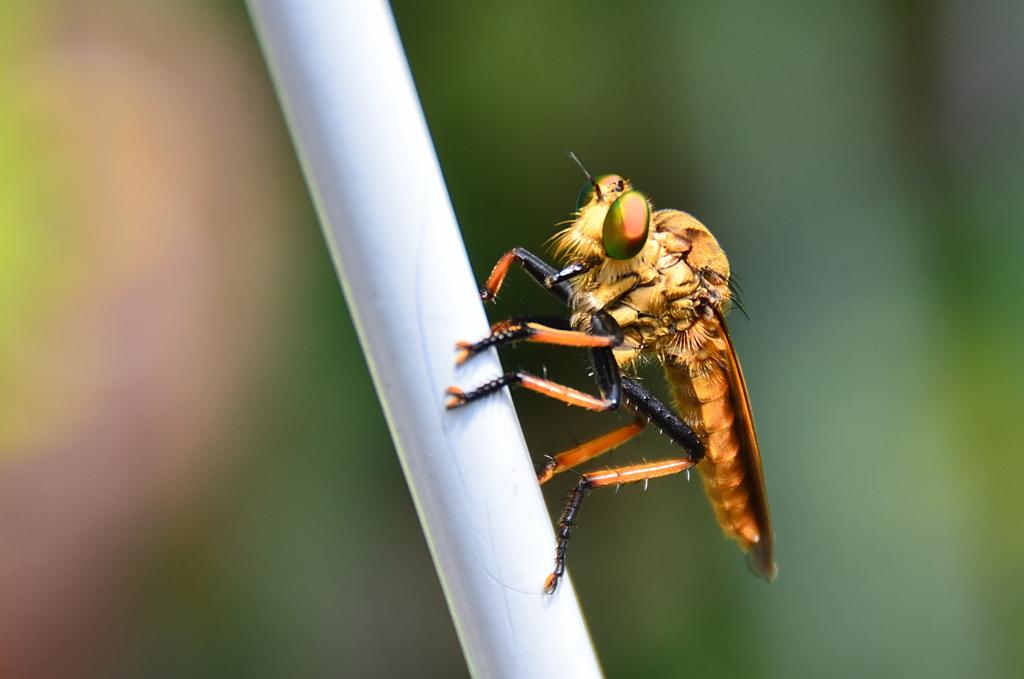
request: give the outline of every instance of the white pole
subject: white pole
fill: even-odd
[[[476,677],[553,678],[602,676],[569,578],[564,578],[553,597],[542,592],[545,579],[553,567],[554,535],[510,399],[504,392],[454,412],[444,410],[444,391],[449,385],[474,386],[501,373],[494,352],[479,356],[457,371],[454,362],[456,341],[485,337],[488,326],[389,7],[383,0],[248,0],[249,9],[306,177],[472,675]]]

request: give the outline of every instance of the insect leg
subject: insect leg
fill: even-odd
[[[538,482],[542,484],[549,480],[553,475],[577,466],[591,459],[609,451],[639,434],[647,423],[638,418],[635,422],[598,437],[559,454],[547,462],[543,468],[538,472]]]
[[[696,465],[704,456],[704,447],[693,431],[678,415],[634,379],[622,377],[610,348],[596,348],[591,350],[595,376],[607,398],[609,389],[621,389],[624,394],[623,402],[638,418],[634,424],[612,432],[557,456],[542,469],[537,478],[543,483],[553,474],[605,452],[639,433],[644,425],[643,418],[656,425],[686,451],[688,457],[615,468],[583,475],[571,493],[558,525],[554,572],[546,579],[545,592],[552,594],[565,570],[565,561],[569,538],[586,491],[591,488],[639,481],[679,473]],[[613,318],[599,318],[596,313],[592,323],[596,320],[598,329],[618,329]]]
[[[509,372],[467,393],[456,387],[449,387],[447,393],[451,397],[446,405],[449,410],[488,395],[506,386],[522,386],[570,404],[596,411],[612,410],[618,408],[621,397],[621,376],[611,347],[622,343],[622,333],[614,319],[607,313],[600,311],[592,315],[590,333],[546,328],[534,332],[557,340],[549,342],[563,344],[571,342],[578,346],[591,346],[591,360],[595,376],[603,397],[598,398],[572,388],[539,378],[524,371]],[[469,347],[460,346],[460,351],[468,351]]]
[[[620,401],[622,390],[622,378],[620,369],[614,355],[612,347],[595,347],[590,350],[591,365],[594,377],[602,393],[606,399],[614,401],[617,406]],[[590,319],[591,333],[615,338],[615,347],[622,343],[623,337],[620,327],[611,315],[603,311],[599,311],[592,314]]]
[[[584,476],[570,493],[569,500],[560,518],[556,533],[557,539],[556,545],[555,566],[554,570],[546,579],[544,589],[547,594],[553,594],[560,578],[564,575],[566,552],[569,538],[582,502],[585,493],[589,486],[588,480]]]
[[[489,336],[475,343],[461,342],[457,344],[458,354],[455,362],[460,365],[473,356],[488,348],[518,341],[526,341],[566,346],[587,347],[610,347],[618,345],[621,341],[621,336],[595,334],[573,330],[565,319],[549,318],[534,321],[532,317],[517,317],[495,324]]]
[[[545,591],[549,594],[554,592],[560,579],[565,571],[565,561],[569,538],[587,489],[633,482],[675,474],[690,468],[697,463],[691,458],[682,458],[616,468],[585,474],[573,489],[558,524],[555,560],[555,568],[545,581]]]
[[[696,462],[704,458],[705,452],[703,444],[689,426],[670,408],[635,380],[627,377],[621,377],[621,383],[625,397],[624,401],[627,408],[636,414],[646,417],[649,422],[657,426],[661,431],[685,450],[689,458]]]
[[[448,387],[447,394],[451,397],[445,406],[449,409],[453,409],[484,397],[506,386],[521,386],[572,405],[595,411],[606,411],[618,407],[618,400],[596,397],[581,391],[540,378],[524,371],[515,371],[507,373],[468,392],[463,391],[456,387]]]
[[[512,263],[518,264],[538,283],[562,301],[568,304],[571,294],[571,289],[567,282],[571,278],[593,268],[589,263],[576,263],[559,271],[525,249],[517,247],[509,251],[497,262],[480,294],[483,301],[490,301],[496,296]]]

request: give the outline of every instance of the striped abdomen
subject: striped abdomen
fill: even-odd
[[[722,322],[718,336],[711,336],[696,356],[666,356],[666,371],[673,388],[677,408],[681,417],[694,431],[705,445],[705,457],[698,466],[718,521],[724,532],[737,540],[748,553],[748,561],[753,572],[769,581],[775,578],[776,569],[773,559],[773,540],[760,460],[745,384],[726,329]]]

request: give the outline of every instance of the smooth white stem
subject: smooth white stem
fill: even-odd
[[[444,409],[444,390],[451,385],[474,386],[501,373],[494,352],[479,356],[457,371],[454,360],[456,341],[485,337],[489,328],[389,8],[383,0],[248,0],[248,5],[383,407],[471,673],[476,677],[541,678],[602,676],[569,577],[552,597],[543,593],[544,580],[553,567],[554,536],[509,395],[504,392],[454,412]]]

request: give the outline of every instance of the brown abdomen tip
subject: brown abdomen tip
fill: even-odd
[[[767,550],[762,548],[762,544],[754,544],[747,552],[747,561],[749,569],[753,574],[764,579],[770,583],[774,581],[777,575],[777,567],[771,555]]]

